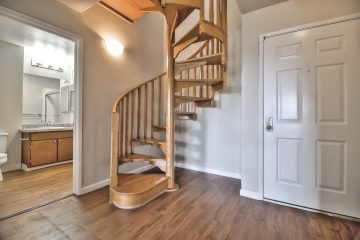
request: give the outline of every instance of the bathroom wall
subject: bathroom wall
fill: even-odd
[[[21,136],[18,131],[21,126],[22,102],[22,91],[23,69],[23,61],[24,49],[21,47],[0,41],[0,71],[1,75],[0,80],[0,132],[9,134],[7,146],[8,162],[1,167],[2,171],[6,171],[20,168],[21,164],[21,142],[20,138]]]
[[[39,124],[42,120],[41,115],[43,114],[44,104],[44,89],[52,89],[55,91],[60,91],[60,80],[58,79],[27,74],[24,74],[23,83],[23,118],[22,123],[23,125],[30,124]],[[56,96],[49,97],[49,101],[51,99],[57,103],[53,108],[57,108],[58,109],[51,112],[55,112],[59,113],[59,99],[60,93]],[[51,116],[50,122],[55,123],[55,116]],[[49,104],[50,107],[53,106]],[[60,119],[56,121],[57,123]],[[48,102],[51,103],[51,101]]]

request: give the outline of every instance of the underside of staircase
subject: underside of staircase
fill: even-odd
[[[128,21],[132,22],[148,13],[163,13],[167,23],[167,57],[168,61],[166,72],[155,77],[134,88],[117,98],[113,105],[112,112],[112,118],[110,202],[119,208],[132,209],[142,206],[163,193],[177,190],[178,186],[175,182],[175,163],[174,148],[175,120],[197,120],[197,108],[214,107],[214,94],[223,89],[226,82],[227,56],[227,4],[225,0],[101,0],[100,4]],[[198,14],[198,21],[180,36],[177,36],[177,30],[191,14]],[[129,165],[143,163],[147,171],[130,174],[121,170]]]

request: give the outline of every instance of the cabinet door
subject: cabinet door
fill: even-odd
[[[31,167],[33,167],[46,164],[55,163],[57,162],[57,140],[52,139],[54,140],[49,140],[31,141],[30,160],[31,158]]]
[[[73,138],[66,138],[64,139],[59,139],[58,142],[58,160],[59,162],[63,161],[72,160],[73,158]]]

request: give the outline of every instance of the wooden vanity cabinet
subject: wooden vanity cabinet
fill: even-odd
[[[73,156],[73,131],[60,131],[58,132],[39,132],[23,133],[23,138],[22,153],[23,157],[22,162],[28,166],[26,167],[34,167],[54,163],[65,161],[72,160]]]
[[[58,145],[57,160],[58,162],[72,160],[73,158],[73,138],[65,138],[61,139],[58,139]]]
[[[33,167],[47,164],[56,163],[57,161],[57,141],[55,140],[39,140],[35,141],[31,141],[30,158],[30,167]]]

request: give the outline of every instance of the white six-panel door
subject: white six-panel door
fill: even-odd
[[[265,121],[264,140],[264,197],[273,200],[354,217],[360,218],[360,20],[349,21],[267,38],[264,43],[264,117]]]

